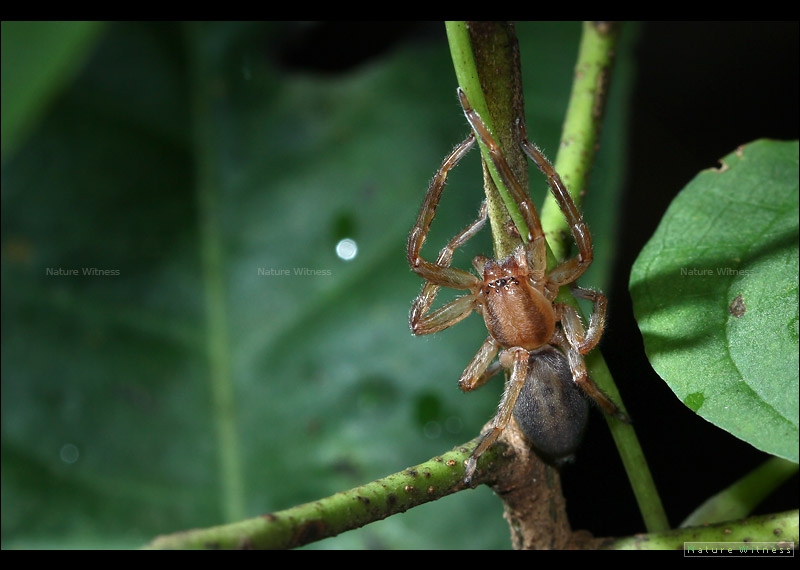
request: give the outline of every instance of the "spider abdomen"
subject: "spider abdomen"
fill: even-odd
[[[543,458],[558,465],[571,459],[581,441],[588,420],[589,404],[573,380],[569,365],[563,354],[551,346],[530,353],[528,375],[514,407],[513,413],[521,430]]]

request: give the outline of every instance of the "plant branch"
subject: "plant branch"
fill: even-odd
[[[352,530],[464,489],[464,463],[478,442],[474,440],[447,453],[400,472],[358,487],[312,502],[234,523],[207,528],[190,530],[157,537],[147,545],[147,549],[286,549],[298,547]],[[505,454],[514,454],[507,446],[497,445],[485,453],[481,460],[482,468],[475,476],[472,485],[493,484],[498,478],[498,472],[506,462],[498,460]]]
[[[468,22],[458,21],[445,24],[457,81],[473,107],[502,149],[513,172],[523,187],[527,187],[528,176],[527,161],[519,145],[518,136],[514,124],[516,118],[525,116],[521,90],[518,46],[512,25],[506,22]],[[519,238],[506,231],[509,221],[513,221],[519,235],[527,235],[526,224],[515,202],[490,158],[488,150],[479,139],[484,174],[484,184],[495,253],[498,258],[507,257],[519,242]],[[479,69],[486,69],[491,64],[494,74],[480,74]],[[493,80],[495,72],[502,81]]]
[[[798,510],[774,514],[755,516],[750,518],[661,532],[640,535],[604,541],[600,547],[604,549],[629,550],[679,550],[684,548],[685,543],[692,542],[716,543],[717,547],[722,547],[726,544],[737,542],[759,542],[758,537],[767,537],[770,542],[785,543],[786,547],[794,549],[800,538],[800,530],[798,524]],[[711,547],[707,543],[704,547]]]
[[[565,517],[564,501],[556,471],[536,459],[527,444],[515,430],[508,430],[482,457],[472,485],[489,484],[506,504],[506,517],[514,530],[512,541],[515,548],[657,550],[682,548],[685,542],[713,542],[754,541],[761,537],[798,543],[798,510],[670,531],[615,538],[593,538],[586,532],[570,532]],[[235,523],[159,536],[146,545],[146,549],[285,549],[298,547],[354,529],[465,489],[463,481],[464,463],[477,443],[478,438],[445,454],[376,481],[312,502]]]

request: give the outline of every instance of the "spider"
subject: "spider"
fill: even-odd
[[[567,220],[578,250],[576,255],[547,271],[547,253],[544,233],[536,210],[529,196],[512,172],[498,145],[478,114],[470,105],[465,93],[458,88],[459,100],[472,131],[445,159],[431,181],[416,222],[407,240],[407,259],[412,270],[426,281],[412,305],[409,320],[414,335],[432,334],[458,323],[474,311],[482,315],[489,334],[458,380],[459,389],[467,392],[482,386],[502,368],[509,373],[497,413],[467,461],[464,481],[468,485],[476,469],[478,459],[496,440],[514,415],[523,431],[543,457],[557,463],[570,459],[581,438],[588,414],[587,395],[603,410],[623,421],[629,421],[626,415],[589,377],[583,357],[598,345],[604,328],[607,300],[601,292],[578,287],[574,284],[592,262],[593,252],[591,235],[569,193],[551,164],[528,138],[523,120],[516,120],[521,148],[547,178],[549,186]],[[472,262],[477,274],[450,266],[454,252],[482,228],[487,218],[487,204],[483,202],[477,219],[456,235],[440,252],[435,262],[422,259],[420,252],[433,219],[449,172],[475,144],[476,136],[487,146],[491,159],[524,218],[528,233],[506,259],[498,260],[477,255]],[[591,301],[593,308],[587,327],[573,307],[555,301],[560,287],[568,285],[575,296]],[[464,290],[468,292],[429,313],[440,287]]]

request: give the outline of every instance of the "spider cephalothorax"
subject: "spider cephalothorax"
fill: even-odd
[[[407,243],[407,256],[410,268],[427,281],[413,303],[409,319],[413,334],[430,334],[448,328],[475,311],[483,316],[489,335],[457,381],[461,390],[470,391],[482,385],[504,367],[510,374],[496,417],[467,462],[465,481],[470,480],[477,466],[477,459],[496,440],[514,414],[524,432],[544,457],[557,462],[572,455],[579,442],[587,417],[585,393],[606,412],[626,421],[627,416],[590,380],[583,357],[599,343],[605,321],[606,299],[602,293],[573,285],[593,260],[591,236],[577,208],[559,176],[537,147],[528,141],[523,121],[517,122],[521,147],[548,179],[551,190],[567,220],[578,249],[577,256],[559,263],[548,272],[545,238],[537,212],[526,192],[513,174],[499,147],[479,116],[471,107],[463,91],[459,88],[458,93],[465,114],[474,131],[446,158],[429,185],[425,200]],[[488,147],[492,161],[522,214],[528,231],[521,244],[505,259],[495,260],[479,256],[472,261],[478,275],[450,266],[454,251],[481,229],[487,218],[487,207],[484,201],[477,219],[458,234],[441,251],[435,262],[426,261],[420,254],[449,172],[474,145],[476,136]],[[566,285],[571,286],[574,296],[592,301],[593,310],[587,327],[573,307],[555,301],[559,288]],[[469,292],[429,313],[440,286]]]

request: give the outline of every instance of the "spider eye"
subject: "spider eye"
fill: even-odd
[[[514,285],[518,285],[519,281],[514,277],[502,277],[494,280],[488,283],[484,291],[484,294],[487,295],[493,290],[506,290],[509,286]]]

